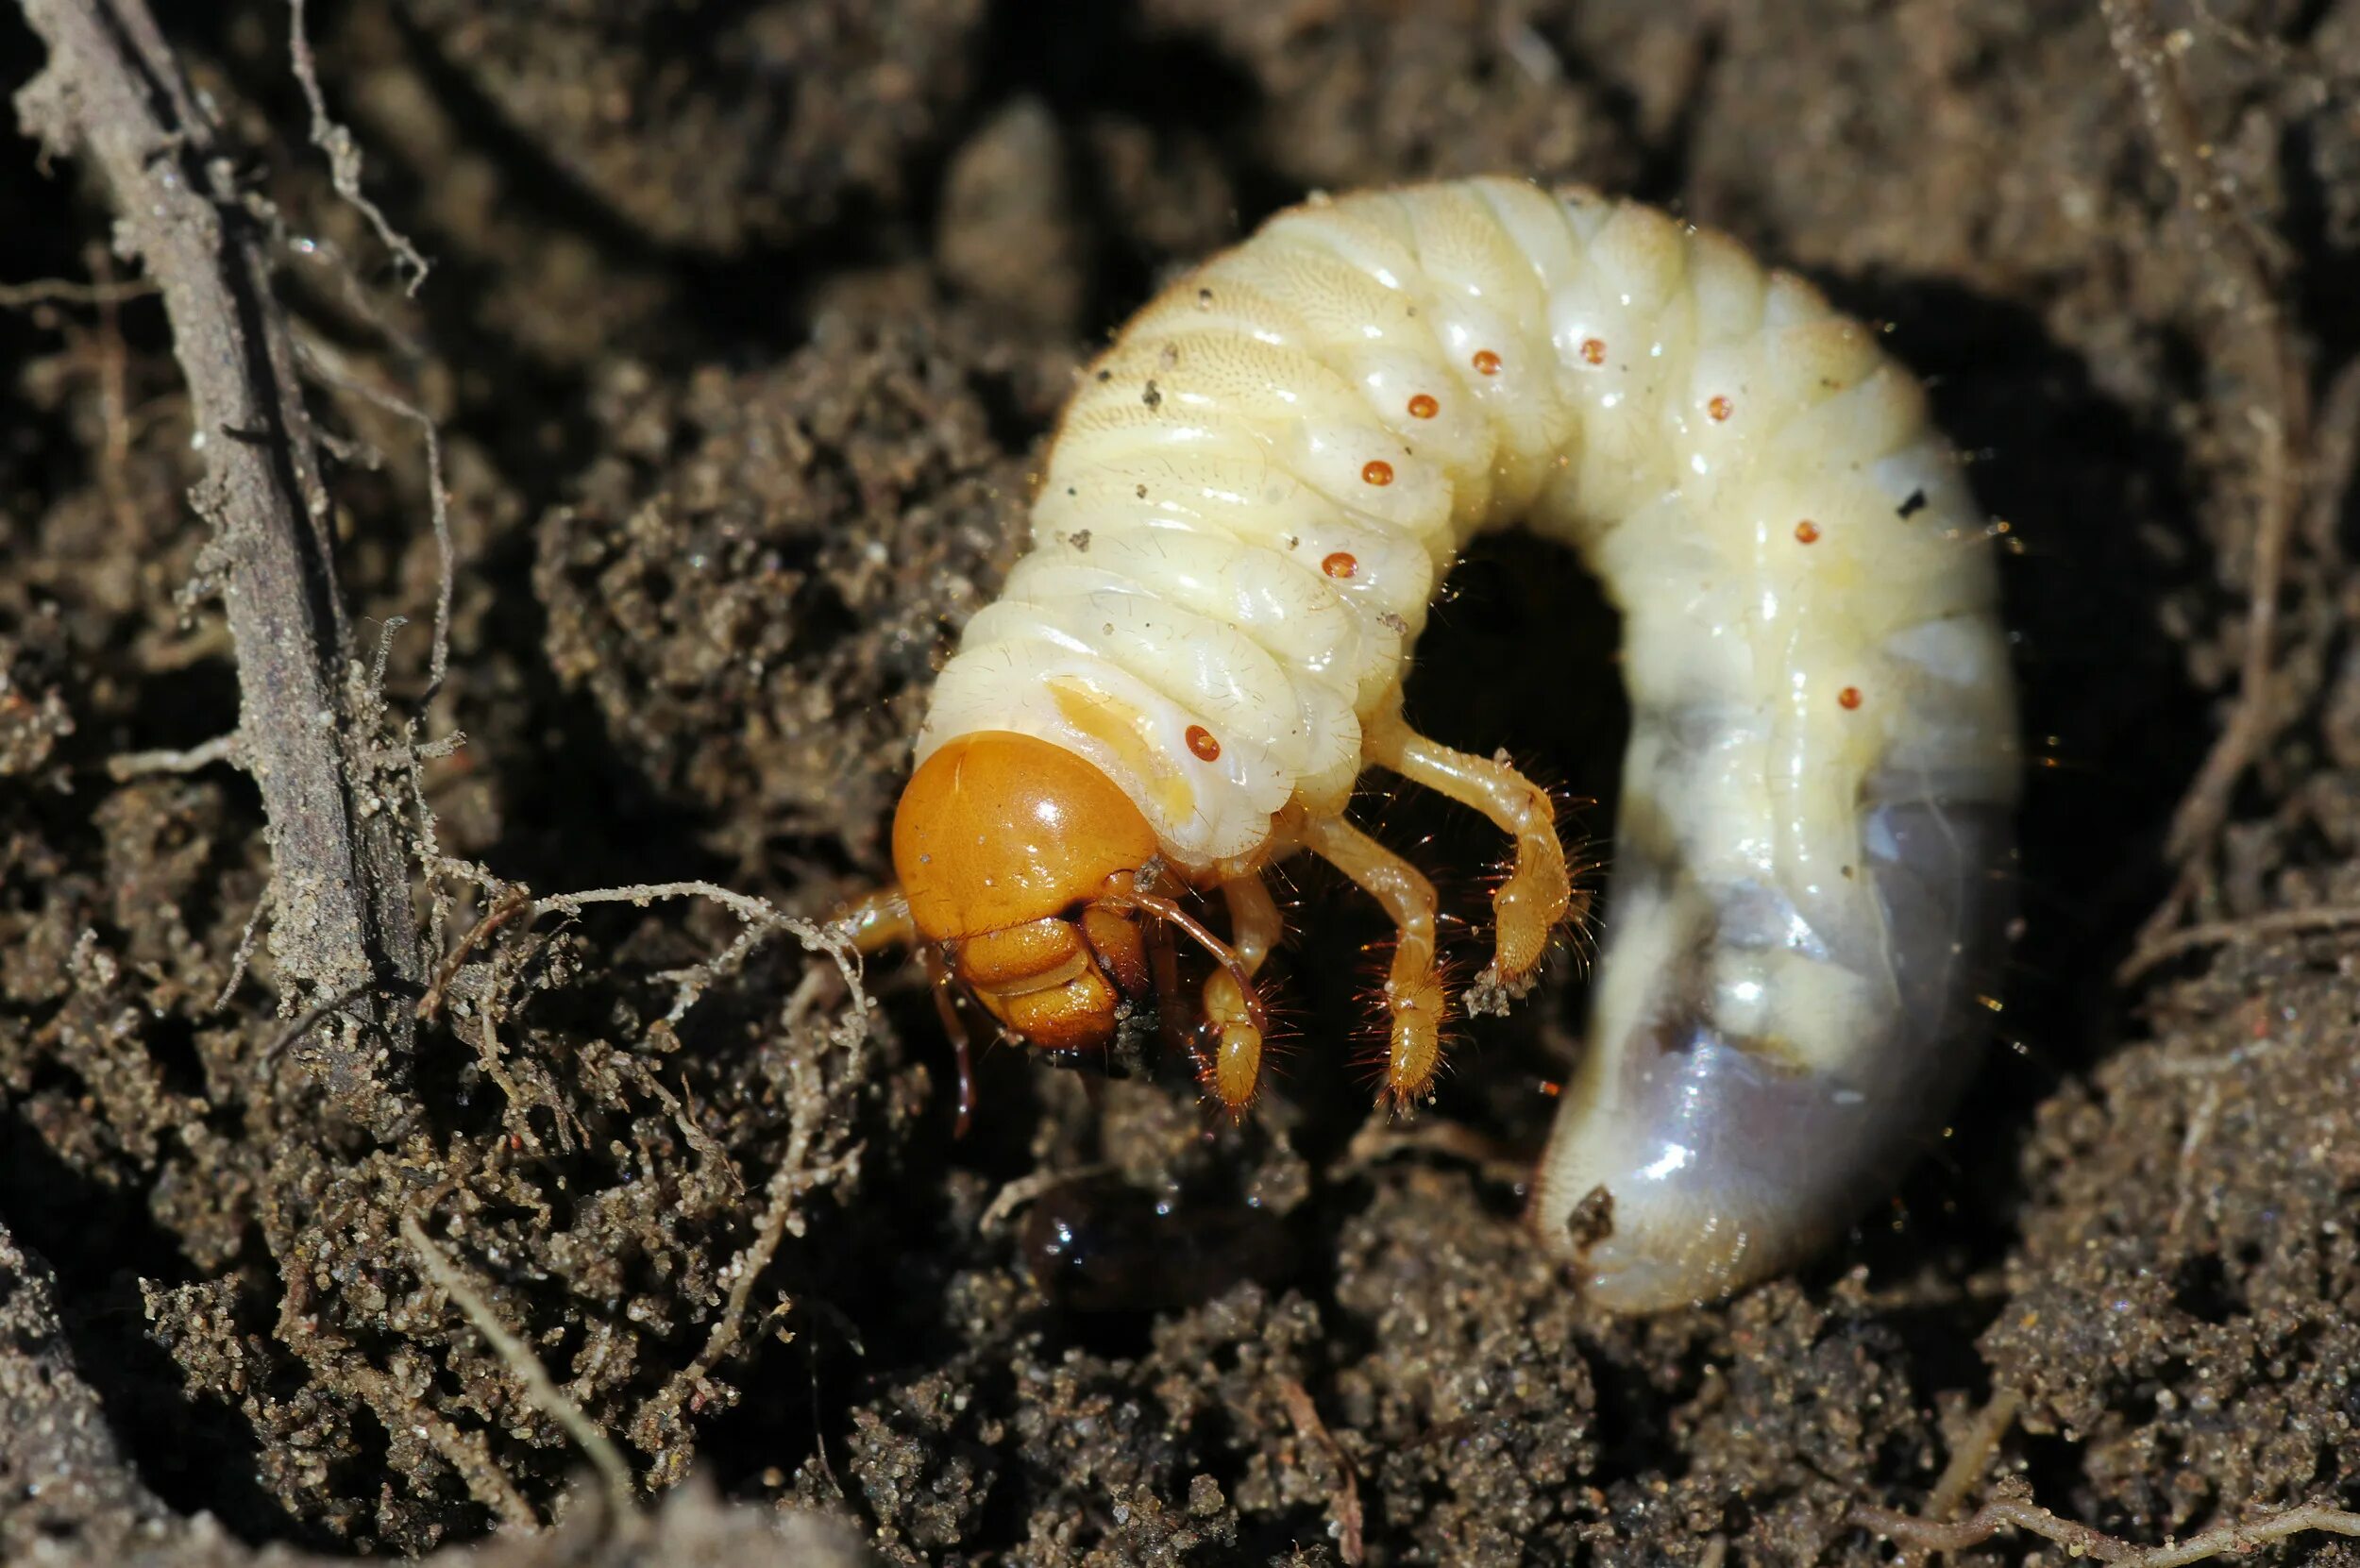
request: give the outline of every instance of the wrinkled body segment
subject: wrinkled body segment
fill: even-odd
[[[1577,904],[1546,799],[1506,767],[1424,741],[1401,715],[1402,678],[1438,585],[1472,534],[1516,524],[1571,543],[1623,615],[1631,729],[1589,1040],[1534,1184],[1531,1223],[1608,1306],[1644,1310],[1710,1297],[1784,1268],[1851,1223],[1945,1114],[1975,1057],[2008,882],[2020,760],[1990,537],[1913,379],[1807,284],[1650,209],[1491,178],[1353,196],[1289,211],[1151,302],[1084,378],[1040,474],[1030,549],[943,670],[916,758],[936,782],[985,748],[1042,745],[1082,759],[1120,791],[1118,846],[1143,821],[1167,886],[1223,892],[1232,932],[1204,1002],[1206,1084],[1233,1106],[1255,1089],[1251,974],[1277,933],[1260,870],[1303,850],[1332,861],[1380,902],[1402,933],[1385,999],[1392,1021],[1386,1090],[1402,1102],[1425,1093],[1447,1016],[1517,995]],[[1343,820],[1355,781],[1376,766],[1489,815],[1515,845],[1490,969],[1464,998],[1444,994],[1424,879]],[[1074,928],[1104,974],[1143,962],[1107,919],[1138,920],[1146,880],[1107,891]],[[919,933],[951,955],[997,928],[947,914]],[[901,864],[911,895],[961,855],[955,844]],[[1104,847],[1085,857],[1091,883],[1133,851]],[[1566,673],[1534,668],[1536,700]]]

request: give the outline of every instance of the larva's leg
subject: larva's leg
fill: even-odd
[[[1231,943],[1250,976],[1256,973],[1284,935],[1283,919],[1258,870],[1222,882],[1223,897],[1232,921]]]
[[[1446,992],[1436,966],[1436,896],[1428,879],[1338,816],[1306,821],[1302,834],[1306,847],[1334,866],[1379,902],[1397,928],[1398,937],[1384,992],[1391,1019],[1383,1093],[1401,1108],[1425,1094],[1439,1067]]]
[[[1515,856],[1509,873],[1493,896],[1495,954],[1492,965],[1476,982],[1476,991],[1518,995],[1546,953],[1552,935],[1573,908],[1574,891],[1565,855],[1556,831],[1554,803],[1546,792],[1506,764],[1459,752],[1415,733],[1396,714],[1372,726],[1365,740],[1367,756],[1394,773],[1480,812],[1516,841]]]
[[[1206,982],[1203,996],[1204,1011],[1216,1041],[1207,1077],[1213,1091],[1233,1113],[1243,1111],[1258,1087],[1264,1035],[1252,1020],[1252,1010],[1235,977],[1225,969],[1218,969]],[[1224,900],[1230,915],[1230,944],[1248,976],[1255,975],[1284,932],[1280,912],[1256,870],[1222,883]]]

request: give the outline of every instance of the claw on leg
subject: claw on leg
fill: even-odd
[[[1334,866],[1381,905],[1399,934],[1385,987],[1390,1024],[1383,1094],[1401,1109],[1425,1095],[1441,1062],[1441,1032],[1448,997],[1436,962],[1436,896],[1429,881],[1409,865],[1338,816],[1307,820],[1302,833],[1305,846]]]
[[[1513,865],[1493,898],[1495,953],[1492,965],[1475,982],[1478,992],[1519,995],[1547,953],[1552,935],[1573,910],[1575,893],[1564,851],[1557,835],[1555,804],[1547,793],[1505,764],[1455,750],[1413,733],[1397,712],[1372,726],[1367,738],[1368,756],[1397,775],[1478,811],[1516,841]]]
[[[1233,1115],[1241,1114],[1258,1088],[1265,1036],[1253,1002],[1236,975],[1222,967],[1205,982],[1202,1005],[1215,1043],[1205,1075],[1208,1087]],[[1224,899],[1230,917],[1230,945],[1248,982],[1255,976],[1283,932],[1281,916],[1256,870],[1222,883]]]

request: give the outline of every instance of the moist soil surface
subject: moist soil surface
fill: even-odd
[[[205,746],[237,726],[239,677],[194,484],[205,459],[160,301],[108,246],[111,200],[78,160],[0,144],[0,1549],[46,1560],[204,1562],[474,1547],[499,1563],[623,1557],[578,1429],[600,1430],[657,1506],[644,1560],[1062,1564],[1887,1563],[1895,1552],[1853,1510],[1956,1511],[2012,1496],[2141,1543],[2360,1493],[2360,1095],[2354,1095],[2360,767],[2352,461],[2360,397],[2360,3],[2323,0],[2061,6],[2023,0],[1130,0],[1077,8],[1006,0],[358,0],[298,11],[366,194],[433,264],[418,290],[318,147],[283,6],[236,0],[161,18],[275,243],[278,295],[306,350],[358,685],[382,695],[435,982],[411,1048],[339,1100],[281,967],[260,792]],[[1523,1178],[1581,1037],[1583,968],[1565,958],[1512,1018],[1472,1024],[1434,1103],[1406,1125],[1371,1118],[1365,1026],[1373,911],[1305,870],[1279,973],[1290,1036],[1275,1084],[1239,1125],[1207,1114],[1184,1072],[1088,1075],[987,1050],[963,1137],[952,1056],[916,966],[872,961],[857,994],[827,953],[700,895],[551,907],[524,896],[695,882],[820,920],[889,874],[885,834],[935,667],[1017,553],[1031,468],[1076,368],[1160,280],[1310,192],[1496,170],[1627,193],[1730,232],[1888,330],[2005,532],[2031,757],[2015,938],[1977,1087],[1892,1198],[1820,1261],[1719,1306],[1624,1322],[1592,1310],[1519,1227]],[[1621,713],[1611,615],[1570,557],[1510,535],[1473,553],[1423,643],[1409,710],[1447,742],[1510,753],[1580,798],[1576,831],[1610,837]],[[1476,921],[1497,843],[1423,799],[1371,794],[1359,814]],[[447,674],[435,679],[436,496],[418,426],[374,393],[414,404],[440,429],[451,565]],[[44,51],[13,11],[0,22],[0,79],[30,80]],[[2063,1551],[2004,1533],[1959,1554],[1980,1564]],[[2310,1534],[2265,1549],[2284,1561],[2353,1556]]]

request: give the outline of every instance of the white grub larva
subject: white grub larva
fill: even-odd
[[[1853,1222],[1953,1101],[1978,1050],[2010,858],[2020,761],[1989,535],[1913,379],[1809,285],[1648,208],[1489,178],[1350,196],[1288,211],[1150,302],[1083,379],[1043,467],[1029,550],[942,672],[894,831],[897,871],[928,961],[1028,1042],[1051,1051],[1103,1051],[1128,1026],[1179,1034],[1212,1094],[1237,1109],[1256,1090],[1263,1020],[1251,976],[1281,932],[1261,873],[1299,851],[1329,860],[1381,904],[1399,931],[1382,1000],[1390,1020],[1383,1092],[1400,1104],[1426,1095],[1447,1011],[1518,995],[1576,906],[1548,797],[1502,764],[1445,750],[1408,727],[1402,677],[1437,585],[1473,533],[1519,522],[1573,545],[1623,614],[1632,726],[1590,1039],[1535,1179],[1530,1222],[1607,1307],[1642,1311],[1709,1298],[1783,1269]],[[1354,783],[1374,767],[1489,816],[1516,846],[1495,902],[1492,961],[1464,998],[1446,995],[1427,880],[1345,820]],[[1199,997],[1175,1001],[1177,934],[1218,960]],[[1218,888],[1228,911],[1225,943],[1179,902]]]

